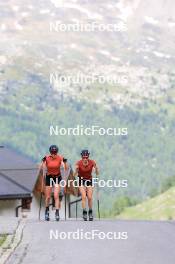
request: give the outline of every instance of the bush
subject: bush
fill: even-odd
[[[165,192],[166,191],[170,188],[174,186],[175,186],[175,176],[173,176],[168,178],[167,178],[162,185],[162,187],[161,192]]]
[[[125,196],[117,198],[113,205],[113,207],[111,213],[113,215],[118,215],[127,207],[133,206],[137,204],[137,201],[134,199],[127,196]]]

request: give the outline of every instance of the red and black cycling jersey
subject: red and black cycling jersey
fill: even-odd
[[[89,164],[85,165],[83,164],[83,160],[79,160],[76,164],[76,165],[78,169],[78,176],[84,179],[92,179],[92,171],[95,166],[96,168],[96,162],[94,160],[90,160],[89,158],[88,163]]]
[[[61,164],[63,160],[63,157],[60,155],[55,155],[55,157],[52,157],[51,155],[49,156],[45,156],[43,159],[44,163],[45,162],[47,169],[47,175],[49,175],[56,176],[61,174],[60,170]]]

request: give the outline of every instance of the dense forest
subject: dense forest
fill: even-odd
[[[170,111],[167,111],[167,107],[161,108],[158,103],[148,101],[139,106],[119,108],[115,105],[111,111],[106,110],[102,105],[93,104],[82,100],[78,102],[70,98],[62,98],[62,100],[53,95],[51,90],[47,89],[43,89],[43,85],[31,84],[31,86],[21,86],[4,95],[2,101],[0,108],[0,115],[1,119],[0,126],[1,134],[0,143],[9,146],[22,153],[32,158],[35,162],[40,162],[41,159],[48,151],[49,144],[58,144],[61,154],[68,158],[73,166],[80,157],[80,152],[82,148],[88,148],[91,153],[91,157],[96,160],[100,169],[100,178],[105,179],[128,180],[128,188],[105,188],[101,189],[101,206],[105,215],[115,205],[118,198],[129,197],[129,203],[133,204],[146,198],[152,196],[154,192],[160,191],[165,180],[175,174],[175,149],[174,145],[175,121]],[[127,128],[128,134],[121,136],[101,136],[97,135],[93,136],[50,136],[50,125],[68,128],[83,125],[86,127],[94,125],[98,125],[105,128],[111,127],[120,128]]]

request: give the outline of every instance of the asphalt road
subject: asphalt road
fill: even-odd
[[[90,222],[84,222],[80,220],[72,220],[56,222],[51,221],[49,222],[29,220],[25,228],[23,234],[22,241],[15,251],[8,260],[7,264],[29,264],[33,263],[38,264],[47,264],[51,263],[68,264],[97,264],[114,264],[118,263],[123,264],[175,264],[175,222],[126,221],[119,221],[105,220]],[[96,234],[95,239],[77,239],[76,235],[78,234],[77,229],[80,233],[85,235],[85,232],[92,232],[93,229]],[[116,239],[99,239],[97,235],[101,230],[100,236],[102,237],[109,232],[115,232]],[[73,232],[76,231],[74,240],[71,232]],[[58,234],[62,235],[62,240],[57,237]],[[50,239],[51,234],[56,236]],[[87,233],[91,235],[93,233]]]

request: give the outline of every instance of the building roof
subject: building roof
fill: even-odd
[[[37,165],[32,161],[28,158],[20,154],[19,154],[15,151],[8,148],[0,148],[0,199],[17,199],[31,197],[37,178]]]

